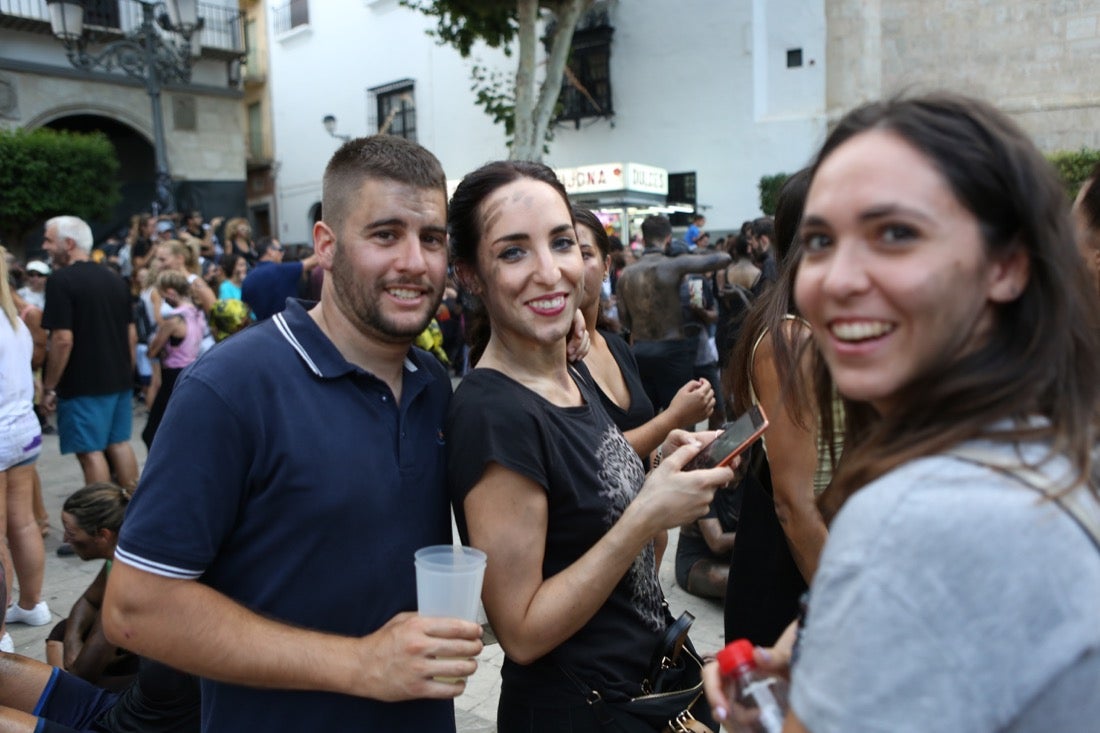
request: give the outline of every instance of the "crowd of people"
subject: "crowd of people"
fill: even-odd
[[[871,102],[842,117],[811,163],[782,186],[776,211],[712,243],[701,215],[680,238],[660,215],[642,221],[640,241],[623,245],[540,163],[492,161],[465,176],[449,200],[441,163],[419,144],[386,135],[348,140],[328,162],[311,252],[288,264],[277,240],[253,240],[246,220],[204,223],[197,211],[176,225],[136,216],[131,241],[95,251],[87,224],[66,215],[45,223],[46,260],[27,263],[20,283],[0,264],[2,390],[3,600],[19,585],[5,622],[47,624],[53,616],[41,599],[43,540],[34,499],[43,420],[55,414],[62,453],[76,453],[87,485],[64,504],[65,537],[81,558],[106,564],[50,639],[49,665],[0,652],[0,721],[14,730],[205,731],[394,728],[454,731],[453,700],[476,669],[483,629],[468,620],[417,616],[413,551],[457,538],[488,554],[481,601],[505,657],[496,726],[503,732],[708,730],[755,715],[729,697],[718,670],[686,636],[691,616],[672,617],[657,575],[669,530],[678,528],[676,583],[724,605],[725,637],[755,643],[757,665],[793,685],[784,731],[1086,731],[1100,713],[1100,466],[1096,459],[1098,420],[1100,167],[1072,202],[1028,136],[988,103],[944,93]],[[770,419],[762,441],[727,466],[692,470],[688,465],[724,422],[757,405]],[[148,457],[140,474],[129,445],[140,329],[147,358],[160,362],[145,387]]]

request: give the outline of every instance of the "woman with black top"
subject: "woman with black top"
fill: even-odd
[[[251,235],[251,229],[247,219],[240,217],[230,219],[226,224],[224,232],[224,249],[227,254],[236,254],[244,258],[250,267],[254,265],[258,258]]]
[[[715,405],[714,390],[706,379],[690,380],[678,391],[668,408],[657,415],[642,385],[636,361],[626,341],[608,330],[601,308],[602,282],[607,279],[610,266],[610,240],[595,214],[585,208],[573,206],[578,244],[585,264],[584,288],[579,307],[584,316],[590,339],[590,350],[583,360],[597,387],[602,404],[639,455],[646,457],[657,448],[673,429],[690,427],[709,417]]]
[[[799,600],[814,575],[828,531],[814,501],[830,482],[833,463],[839,458],[842,446],[839,438],[832,447],[819,439],[821,420],[813,394],[811,373],[812,353],[805,347],[811,337],[811,327],[800,315],[793,298],[793,283],[801,248],[794,241],[809,181],[808,169],[792,175],[780,190],[774,225],[775,245],[782,269],[778,281],[755,301],[746,317],[724,377],[735,415],[760,403],[771,423],[755,454],[751,470],[742,483],[743,495],[726,594],[725,613],[725,639],[746,638],[756,644],[773,644],[797,613]],[[830,422],[838,420],[842,409],[839,405],[824,418]]]
[[[586,367],[567,365],[565,339],[584,288],[584,267],[565,190],[552,171],[541,164],[512,161],[487,164],[464,178],[451,200],[448,229],[458,278],[479,303],[470,329],[474,368],[457,388],[447,420],[450,488],[463,538],[489,555],[482,595],[487,614],[506,654],[498,713],[500,731],[605,731],[586,700],[594,688],[609,702],[639,695],[651,655],[670,621],[654,566],[652,538],[659,532],[704,514],[716,488],[732,480],[731,469],[680,470],[698,451],[699,441],[678,430],[662,445],[663,460],[647,481],[641,461],[604,409]]]

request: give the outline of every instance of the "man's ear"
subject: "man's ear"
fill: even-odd
[[[1006,303],[1016,300],[1026,287],[1030,276],[1030,255],[1024,246],[1016,245],[1009,254],[992,263],[988,293],[989,300],[998,303]]]
[[[322,219],[314,224],[313,231],[313,237],[314,251],[318,258],[319,264],[324,270],[331,270],[336,244],[336,236],[330,226],[326,224]]]

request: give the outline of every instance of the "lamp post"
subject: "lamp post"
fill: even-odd
[[[336,128],[336,119],[334,115],[329,114],[324,116],[322,122],[325,129],[331,136],[345,142],[349,141],[352,137],[349,135],[339,134],[335,132]]]
[[[74,67],[90,71],[100,69],[109,72],[119,69],[131,77],[142,80],[151,102],[156,172],[153,214],[174,211],[174,199],[167,157],[161,98],[162,84],[170,82],[190,82],[192,61],[191,36],[203,27],[203,19],[198,17],[197,0],[168,0],[162,3],[134,0],[141,5],[142,17],[141,24],[124,38],[108,43],[97,54],[88,51],[83,22],[84,8],[81,0],[46,0],[50,12],[51,28],[55,36],[64,43],[68,59]],[[162,36],[157,26],[167,31],[178,34],[179,38]],[[167,12],[156,13],[161,8]]]

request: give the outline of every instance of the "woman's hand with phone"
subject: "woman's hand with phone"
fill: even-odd
[[[691,471],[683,471],[684,465],[715,437],[716,431],[693,433],[682,430],[673,430],[661,448],[663,457],[660,463],[648,476],[640,491],[624,513],[624,520],[628,514],[643,523],[649,535],[694,521],[706,514],[716,489],[729,483],[733,477],[733,471],[729,466]]]

